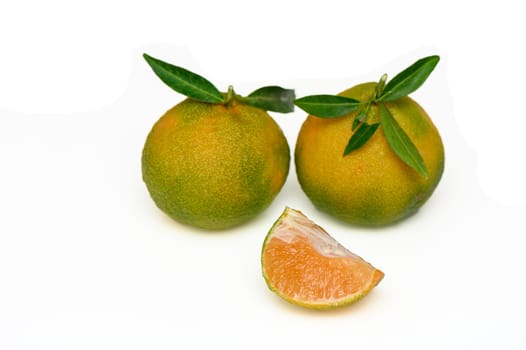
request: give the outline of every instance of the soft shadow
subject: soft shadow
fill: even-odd
[[[351,304],[328,309],[309,309],[289,302],[281,298],[272,292],[269,292],[268,301],[273,304],[278,308],[284,309],[292,313],[309,317],[339,317],[357,313],[364,312],[380,299],[381,299],[381,291],[372,290],[369,294]]]

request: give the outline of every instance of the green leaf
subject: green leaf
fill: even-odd
[[[282,88],[278,86],[268,86],[257,89],[246,97],[241,97],[240,100],[245,103],[265,110],[284,113],[288,113],[294,111],[294,105],[295,95],[294,90]]]
[[[343,157],[347,155],[353,151],[363,146],[374,134],[380,124],[378,123],[373,124],[369,124],[363,123],[353,134],[350,139],[344,151]]]
[[[360,105],[360,101],[350,98],[334,95],[311,95],[296,100],[295,104],[306,112],[317,117],[326,118],[337,118],[356,110]]]
[[[399,158],[421,175],[427,179],[428,175],[426,167],[422,157],[415,146],[387,109],[382,102],[380,105],[379,103],[380,120],[386,139],[391,148]]]
[[[203,102],[216,103],[222,103],[224,98],[220,91],[210,82],[201,76],[180,67],[159,60],[150,56],[145,53],[143,56],[154,72],[163,82],[174,90],[186,96]]]
[[[386,84],[381,94],[377,100],[380,101],[391,101],[410,94],[420,87],[432,72],[439,61],[439,56],[435,55],[422,58],[398,74]]]

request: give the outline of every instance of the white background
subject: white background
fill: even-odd
[[[525,221],[526,199],[524,84],[526,56],[522,47],[525,28],[520,2],[457,2],[454,6],[420,1],[303,2],[268,1],[257,3],[226,1],[159,2],[97,1],[80,4],[68,1],[5,1],[0,7],[0,349],[94,349],[293,348],[422,349],[526,349]],[[144,139],[155,119],[183,98],[158,81],[140,55],[144,52],[202,74],[223,90],[231,83],[243,95],[261,86],[275,84],[295,89],[298,96],[316,93],[335,93],[362,81],[377,80],[383,72],[392,75],[424,55],[438,54],[443,58],[427,82],[413,97],[428,111],[443,136],[447,155],[445,174],[434,195],[418,214],[397,225],[381,229],[366,229],[347,226],[317,211],[301,192],[292,166],[286,185],[269,209],[249,224],[221,233],[204,232],[176,224],[155,208],[141,180],[140,155]],[[285,303],[269,291],[261,277],[259,257],[263,237],[286,205],[297,208],[326,228],[338,241],[385,272],[385,278],[371,294],[351,307],[327,312],[311,312]],[[293,146],[305,114],[299,110],[290,115],[273,114]]]

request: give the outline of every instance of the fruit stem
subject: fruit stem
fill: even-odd
[[[375,92],[373,99],[377,99],[382,94],[385,87],[386,82],[387,78],[387,74],[383,74],[380,79],[376,87]]]
[[[227,93],[225,99],[224,103],[226,106],[230,106],[233,100],[234,100],[235,94],[234,90],[232,85],[229,85]]]

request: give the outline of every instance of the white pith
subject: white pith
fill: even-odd
[[[274,229],[273,236],[287,243],[291,243],[296,238],[300,236],[304,237],[309,240],[318,253],[327,257],[350,257],[362,260],[358,256],[349,251],[328,234],[324,229],[317,225],[306,217],[301,212],[287,207],[286,214]]]

